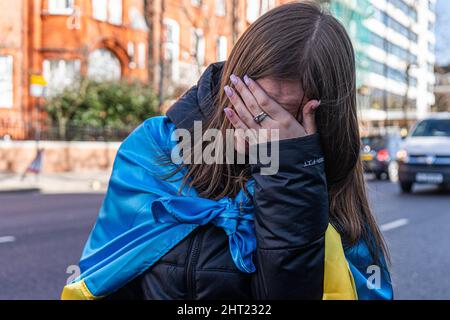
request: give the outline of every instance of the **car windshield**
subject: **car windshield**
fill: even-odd
[[[450,119],[436,119],[432,120],[426,120],[421,122],[414,131],[412,135],[414,137],[450,137]]]
[[[380,136],[369,136],[371,137],[366,137],[362,138],[362,142],[364,146],[367,145],[371,147],[373,149],[377,149],[384,148],[386,144],[386,140],[384,137]]]

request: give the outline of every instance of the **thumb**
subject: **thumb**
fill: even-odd
[[[315,111],[320,107],[321,102],[317,100],[309,100],[311,101],[307,102],[303,109],[302,116],[302,123],[301,123],[308,135],[310,135],[316,133],[317,131],[315,115]]]

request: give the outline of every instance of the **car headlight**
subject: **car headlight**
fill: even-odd
[[[399,150],[396,155],[397,161],[405,163],[409,161],[409,159],[408,152],[405,150]]]

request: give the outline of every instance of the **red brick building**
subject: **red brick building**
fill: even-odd
[[[165,99],[175,95],[195,83],[199,75],[208,64],[221,60],[225,60],[237,38],[261,14],[275,6],[289,1],[283,0],[17,0],[13,1],[0,1],[0,137],[10,136],[14,139],[29,138],[37,116],[37,98],[30,96],[30,76],[43,75],[49,84],[47,93],[51,95],[72,84],[82,75],[100,79],[111,79],[128,78],[149,81],[156,91],[163,89]]]
[[[196,82],[203,69],[211,63],[218,61],[226,60],[234,44],[247,27],[261,15],[270,9],[280,4],[290,2],[290,0],[153,0],[148,11],[150,30],[150,49],[152,80],[157,89],[162,88],[169,94],[182,91]],[[164,82],[159,82],[163,74]]]
[[[0,1],[0,136],[9,135],[15,138],[23,138],[36,119],[36,98],[30,97],[30,75],[43,75],[48,83],[48,94],[52,94],[64,87],[73,83],[79,77],[85,75],[100,79],[136,78],[144,81],[148,79],[147,62],[147,46],[148,30],[144,17],[144,5],[142,0],[16,0],[14,1]]]

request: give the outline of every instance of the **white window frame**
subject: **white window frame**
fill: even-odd
[[[226,0],[215,0],[215,12],[216,16],[220,16],[221,17],[226,16],[227,7]]]
[[[276,6],[275,1],[276,0],[261,0],[260,15],[262,15],[266,13],[268,11],[272,9]]]
[[[165,56],[167,57],[169,51],[172,58],[171,65],[171,69],[172,80],[176,81],[179,80],[179,66],[180,44],[180,26],[177,21],[173,20],[174,19],[164,18],[164,24],[166,29],[166,33],[164,41],[165,47]],[[170,38],[168,37],[167,30],[169,28],[171,29]]]
[[[202,0],[191,0],[191,4],[196,7],[200,7],[202,4]]]
[[[12,108],[14,104],[14,59],[12,55],[0,55],[0,108]]]
[[[123,0],[108,0],[108,21],[109,23],[117,25],[121,25],[123,21]]]
[[[74,85],[79,78],[81,74],[81,61],[78,59],[71,60],[57,59],[47,59],[43,61],[43,73],[44,77],[48,83],[47,94],[50,96],[57,94],[66,88]],[[56,63],[58,66],[58,72],[61,74],[68,75],[69,71],[69,64],[74,64],[72,65],[74,73],[71,78],[67,78],[63,81],[60,79],[52,79],[55,77],[50,73],[52,72],[51,65]]]
[[[48,0],[48,8],[47,10],[49,14],[56,15],[69,15],[73,14],[75,6],[74,0]],[[61,6],[62,3],[65,6]]]
[[[108,19],[108,0],[93,0],[91,1],[92,5],[92,15],[95,20],[106,22]]]
[[[191,41],[191,52],[192,56],[196,58],[197,63],[202,66],[205,64],[206,46],[204,34],[203,30],[199,28],[194,28],[193,30],[192,28]]]
[[[272,9],[276,6],[275,0],[247,0],[246,17],[247,21],[251,23],[255,22],[260,16],[264,14],[268,11]]]
[[[260,14],[261,10],[261,1],[259,0],[247,0],[246,3],[246,18],[248,22],[252,23],[257,20]]]
[[[94,19],[99,21],[106,22],[116,25],[122,25],[123,21],[123,0],[92,0],[92,15]]]
[[[142,42],[138,44],[138,66],[140,69],[144,69],[146,68],[147,58],[147,45],[144,43]]]
[[[224,61],[227,59],[228,55],[228,38],[225,36],[219,36],[217,39],[217,61]]]

